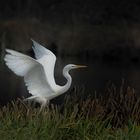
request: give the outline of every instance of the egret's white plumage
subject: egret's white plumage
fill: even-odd
[[[32,96],[28,98],[26,98],[26,100],[30,100],[33,99],[38,102],[41,103],[41,109],[53,98],[60,95],[64,93],[70,88],[72,80],[71,76],[69,74],[69,70],[82,67],[86,67],[84,66],[83,66],[71,64],[66,65],[63,70],[63,74],[66,79],[67,79],[67,83],[63,86],[60,86],[55,83],[54,74],[54,68],[56,60],[56,56],[49,50],[44,47],[35,41],[33,40],[32,39],[33,45],[32,47],[35,54],[35,58],[37,59],[34,59],[31,57],[10,49],[6,49],[7,54],[6,54],[4,59],[8,68],[12,70],[16,75],[24,77],[24,80],[26,85],[29,92]]]

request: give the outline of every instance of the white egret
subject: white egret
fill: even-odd
[[[4,59],[8,68],[12,70],[15,74],[19,76],[24,77],[25,84],[27,87],[28,91],[32,96],[29,97],[24,100],[34,100],[42,105],[40,110],[42,110],[44,108],[46,104],[48,104],[50,100],[64,93],[70,88],[72,81],[72,79],[69,73],[70,69],[83,68],[87,66],[71,64],[66,65],[63,69],[63,74],[64,76],[67,80],[66,84],[63,86],[57,85],[54,78],[54,68],[56,60],[56,56],[49,50],[44,47],[35,41],[33,40],[32,39],[33,45],[32,47],[35,54],[35,59],[31,57],[16,51],[10,49],[6,49],[7,54],[6,54]]]

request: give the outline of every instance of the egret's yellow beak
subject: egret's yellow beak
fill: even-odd
[[[88,66],[84,65],[76,65],[76,68],[86,68]]]

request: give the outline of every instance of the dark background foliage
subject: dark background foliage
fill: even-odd
[[[62,18],[60,19],[65,18],[65,21],[70,21],[72,17],[70,16],[75,16],[82,19],[82,20],[87,21],[94,24],[108,23],[117,22],[123,22],[121,21],[126,20],[129,22],[139,22],[140,18],[140,2],[137,0],[130,1],[124,0],[72,0],[1,0],[0,3],[0,18],[22,17],[27,16],[25,17],[30,17],[34,16],[40,18],[49,18],[53,19]]]

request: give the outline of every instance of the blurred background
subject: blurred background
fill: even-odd
[[[120,0],[77,0],[1,0],[0,3],[0,90],[0,104],[2,105],[15,98],[24,96],[25,98],[28,94],[22,78],[15,76],[5,65],[3,59],[5,52],[5,48],[13,49],[29,55],[33,57],[33,52],[31,48],[32,43],[30,38],[32,38],[55,53],[58,59],[57,59],[55,71],[55,76],[57,84],[63,85],[66,82],[62,75],[62,70],[65,65],[69,63],[80,64],[85,64],[89,67],[87,69],[71,71],[71,74],[73,78],[73,83],[71,89],[76,86],[85,89],[87,95],[92,94],[96,91],[99,93],[103,91],[109,81],[119,86],[124,78],[130,87],[131,86],[135,88],[137,94],[140,90],[140,12],[140,5],[139,1],[133,0],[134,1]]]

